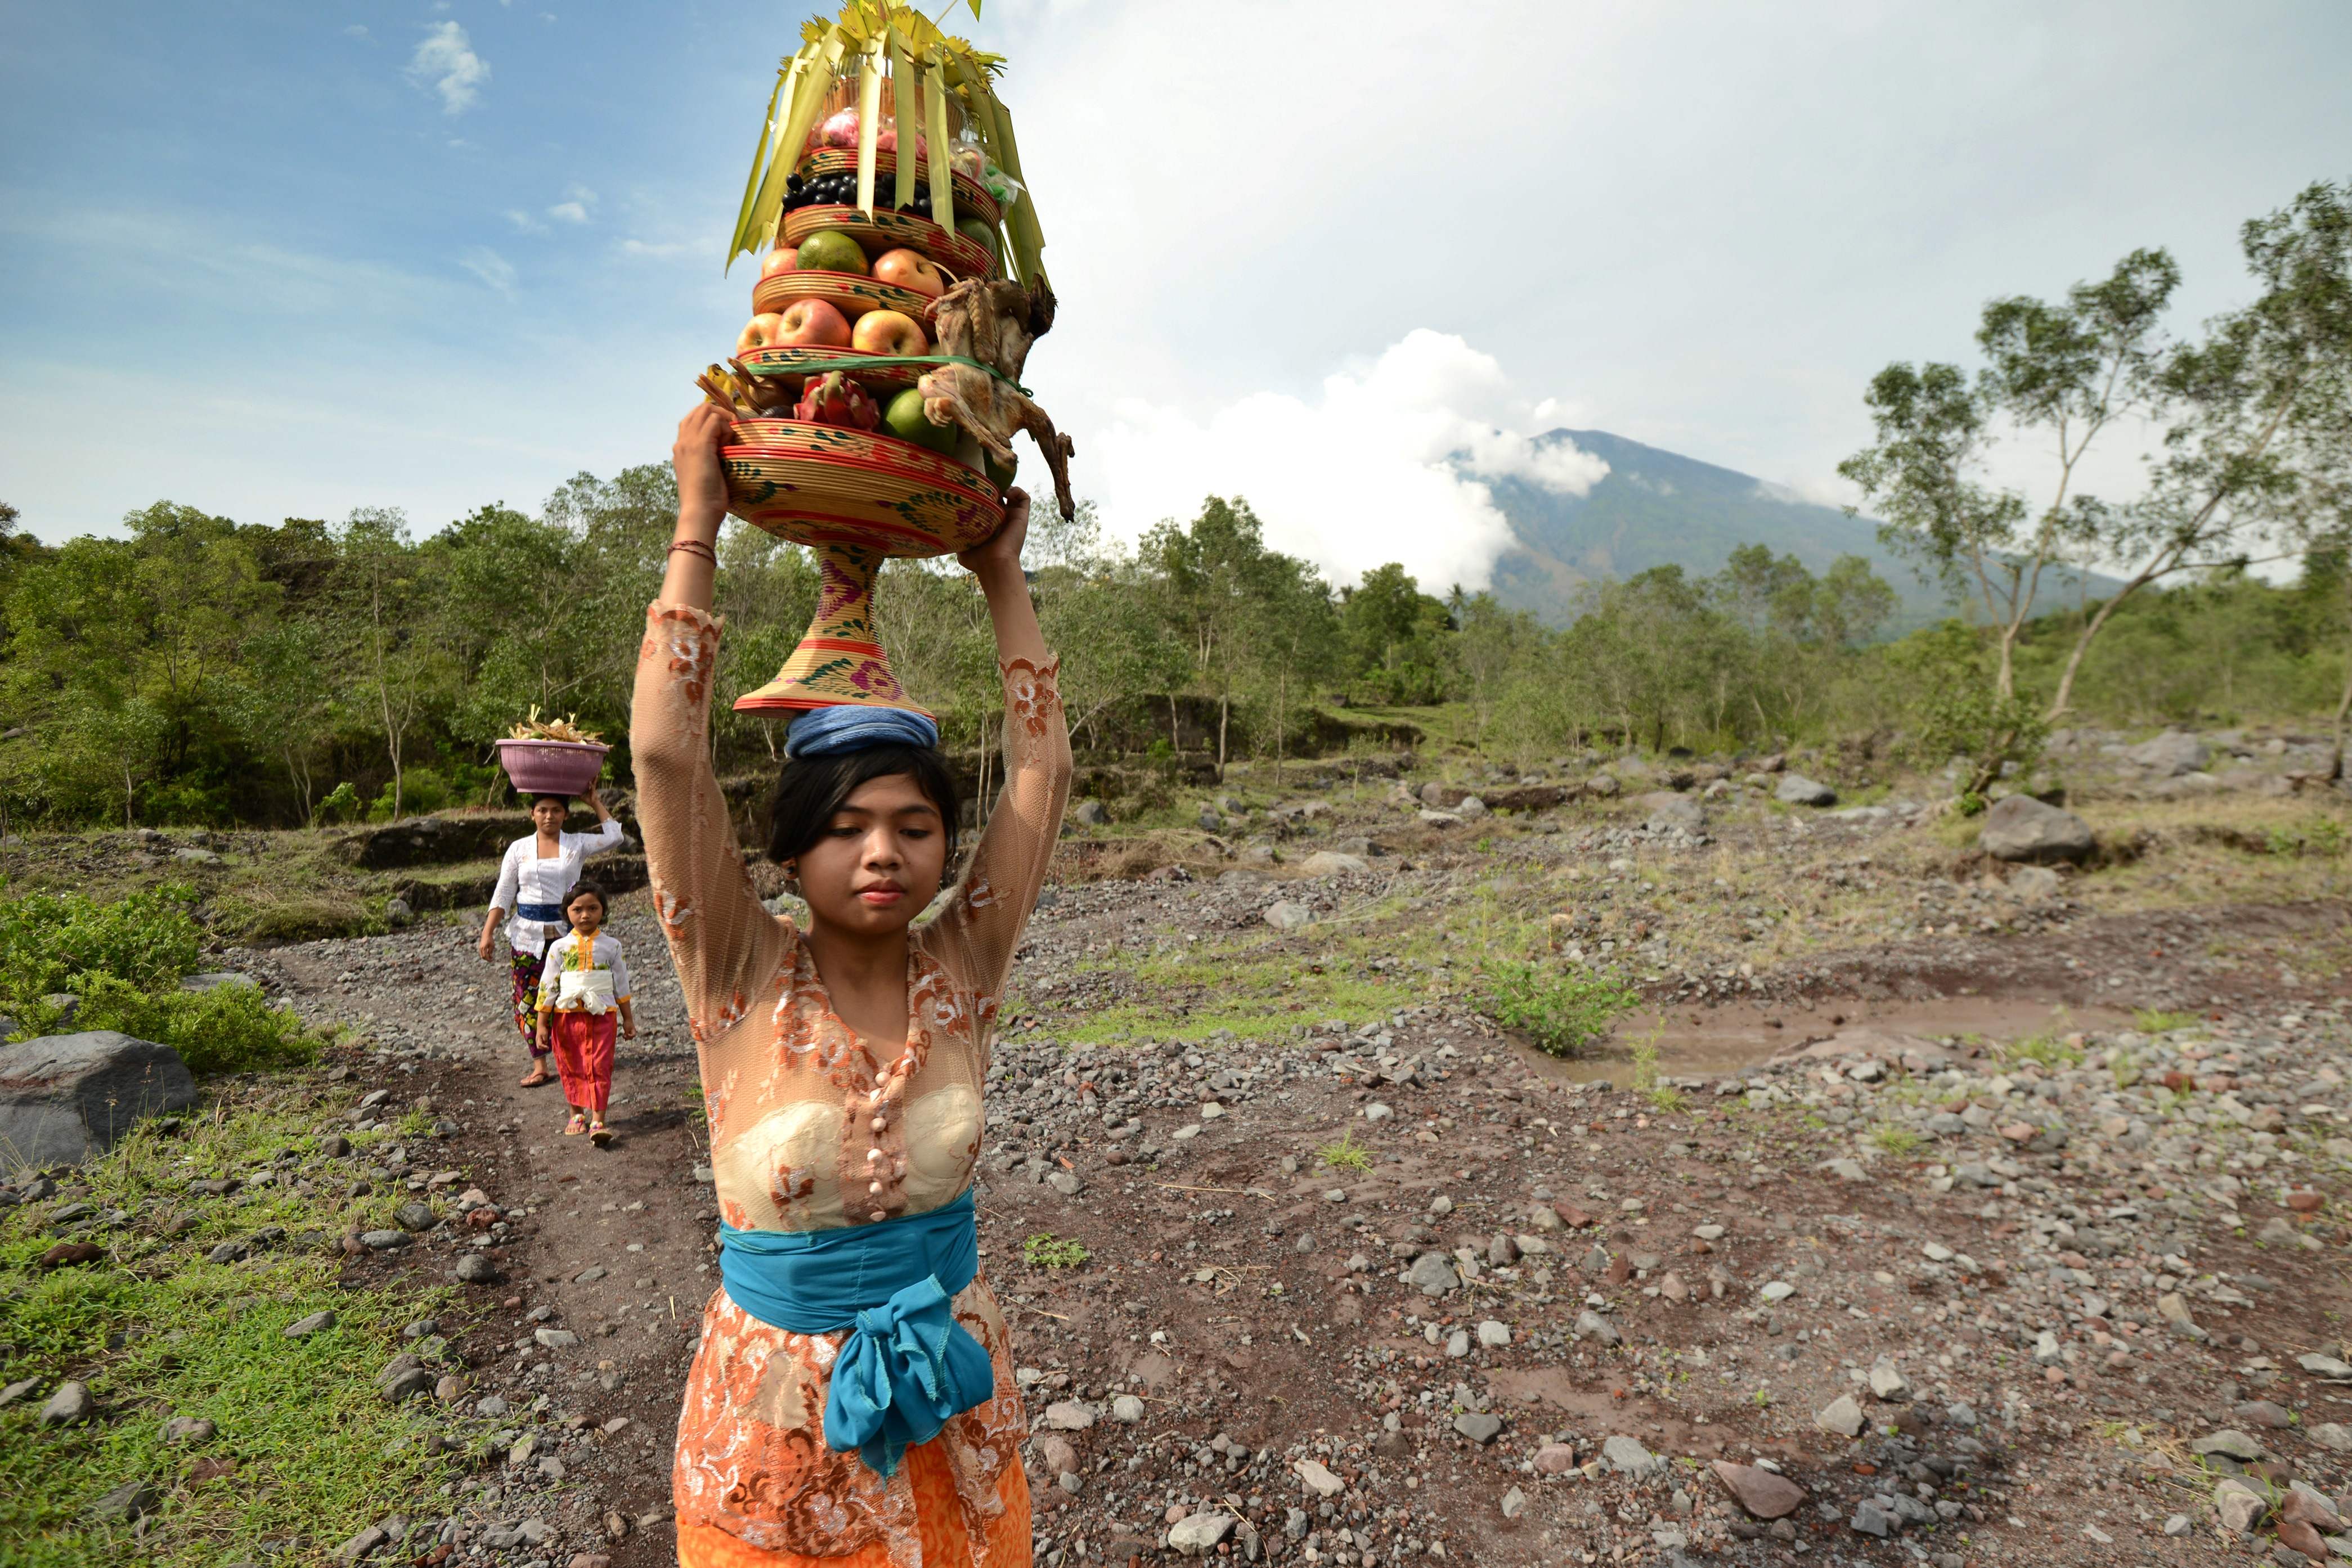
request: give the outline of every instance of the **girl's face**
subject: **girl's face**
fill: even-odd
[[[600,928],[605,914],[603,900],[593,894],[584,894],[574,899],[567,907],[567,915],[574,929],[583,936],[593,936]]]
[[[559,833],[568,815],[566,803],[553,800],[539,800],[532,805],[530,814],[538,831],[543,835],[552,836]]]
[[[938,808],[907,774],[872,779],[851,792],[815,843],[794,858],[793,868],[814,917],[849,934],[868,936],[886,936],[904,929],[938,893],[945,871],[947,833]]]

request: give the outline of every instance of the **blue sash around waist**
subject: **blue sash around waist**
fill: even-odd
[[[521,919],[545,923],[562,923],[565,918],[563,907],[561,904],[543,904],[518,903],[515,915]]]
[[[796,1334],[846,1333],[832,1367],[824,1426],[825,1443],[835,1451],[857,1450],[872,1469],[887,1477],[895,1471],[906,1448],[936,1437],[950,1418],[992,1397],[994,1372],[985,1349],[954,1319],[950,1302],[978,1274],[974,1199],[970,1190],[938,1209],[887,1220],[809,1232],[740,1230],[722,1223],[720,1263],[724,1290],[741,1310],[761,1322]]]

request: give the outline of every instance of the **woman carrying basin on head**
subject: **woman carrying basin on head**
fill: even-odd
[[[588,858],[615,848],[623,841],[623,831],[593,786],[583,797],[598,817],[598,826],[587,834],[562,831],[571,802],[561,795],[535,794],[530,807],[535,832],[514,841],[507,850],[477,947],[484,961],[495,960],[494,935],[505,918],[513,985],[512,1004],[515,1021],[531,1054],[531,1068],[520,1084],[532,1087],[555,1081],[547,1069],[551,1048],[539,1019],[540,982],[548,943],[566,933],[565,905]]]
[[[845,706],[812,709],[793,723],[766,844],[810,906],[805,929],[759,904],[709,758],[708,711],[720,627],[709,612],[715,539],[727,506],[718,452],[728,417],[706,405],[682,422],[674,457],[682,505],[661,599],[649,607],[630,732],[656,908],[669,941],[699,1052],[722,1224],[722,1289],[709,1300],[679,1426],[674,1471],[679,1560],[684,1568],[814,1563],[1004,1568],[1031,1562],[1029,1501],[1018,1448],[1027,1434],[1003,1320],[978,1264],[971,1188],[992,1026],[1013,957],[1051,857],[1070,782],[1070,754],[1055,679],[1019,564],[1029,504],[1016,490],[1003,530],[958,559],[980,580],[993,622],[1005,692],[1007,783],[961,885],[938,919],[914,931],[953,859],[958,801],[929,718],[908,709]]]

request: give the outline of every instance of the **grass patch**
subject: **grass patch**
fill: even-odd
[[[2078,1067],[2085,1059],[2084,1051],[2068,1044],[2054,1035],[2042,1032],[1999,1048],[2004,1061],[2034,1063],[2052,1070]]]
[[[1614,981],[1595,976],[1564,974],[1540,962],[1507,959],[1489,962],[1476,1000],[1481,1009],[1500,1023],[1528,1034],[1542,1051],[1558,1057],[1574,1056],[1604,1031],[1611,1019],[1638,1004],[1638,994]]]
[[[2194,1013],[2140,1009],[2133,1014],[2134,1028],[2142,1033],[2154,1034],[2175,1031],[2193,1027],[2201,1021],[2200,1016]]]
[[[447,1291],[394,1288],[350,1291],[336,1285],[341,1259],[325,1249],[346,1221],[383,1225],[394,1199],[383,1194],[339,1215],[282,1186],[310,1171],[323,1189],[341,1173],[317,1152],[320,1103],[279,1096],[173,1124],[144,1123],[86,1173],[90,1203],[130,1211],[127,1224],[87,1233],[110,1253],[98,1263],[42,1273],[33,1262],[57,1239],[48,1219],[66,1197],[0,1214],[0,1337],[12,1346],[8,1376],[40,1376],[41,1391],[0,1412],[0,1559],[22,1568],[72,1568],[167,1554],[173,1563],[224,1564],[279,1554],[286,1561],[318,1561],[336,1543],[432,1488],[440,1471],[420,1439],[451,1423],[426,1401],[387,1406],[373,1386],[373,1373],[404,1347],[434,1359],[436,1340],[403,1344],[401,1327],[445,1308]],[[161,1498],[142,1542],[127,1527],[93,1521],[90,1506],[109,1490],[135,1481]],[[40,1402],[67,1377],[87,1382],[101,1413],[91,1425],[42,1430],[36,1424]],[[253,1177],[268,1168],[274,1180],[219,1199],[191,1199],[185,1183],[205,1175]],[[208,1263],[205,1254],[219,1239],[249,1239],[268,1225],[288,1233],[244,1262]],[[166,1445],[161,1428],[174,1415],[214,1420],[218,1435],[200,1446]],[[287,1323],[324,1308],[337,1314],[334,1325],[297,1342],[282,1337]],[[200,1459],[234,1467],[200,1481],[191,1472]],[[194,1227],[167,1239],[164,1228],[184,1214]]]
[[[1339,1141],[1323,1146],[1318,1150],[1318,1156],[1329,1167],[1361,1173],[1370,1170],[1371,1163],[1370,1150],[1355,1141],[1354,1132],[1351,1128]]]
[[[1022,1252],[1024,1262],[1032,1269],[1047,1270],[1065,1270],[1081,1267],[1089,1260],[1090,1252],[1081,1242],[1072,1239],[1058,1238],[1050,1233],[1038,1233],[1024,1239]]]
[[[1631,1051],[1633,1088],[1662,1113],[1674,1113],[1685,1109],[1685,1100],[1680,1090],[1662,1082],[1658,1064],[1658,1040],[1663,1030],[1654,1030],[1650,1035],[1633,1045]]]
[[[1400,967],[1384,973],[1370,970],[1340,947],[1302,963],[1296,954],[1265,951],[1276,939],[1226,944],[1200,943],[1184,950],[1097,956],[1076,967],[1080,973],[1117,973],[1131,977],[1136,997],[1091,1005],[1049,1026],[1055,1038],[1075,1046],[1099,1045],[1140,1037],[1199,1043],[1226,1030],[1244,1040],[1286,1039],[1303,1021],[1339,1018],[1351,1027],[1391,1015],[1423,998],[1421,977]],[[1048,1019],[1071,1010],[1072,1003],[1040,997],[1012,1003]]]
[[[1892,1124],[1883,1124],[1872,1129],[1868,1140],[1872,1145],[1883,1153],[1897,1158],[1909,1157],[1924,1146],[1926,1140],[1915,1130]]]

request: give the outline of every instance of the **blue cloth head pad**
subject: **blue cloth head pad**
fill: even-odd
[[[884,746],[936,748],[940,738],[937,724],[929,716],[906,708],[835,705],[808,710],[790,723],[785,747],[787,758],[796,759],[827,757]]]

